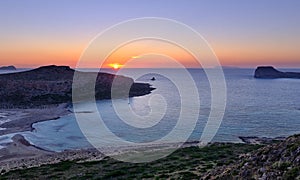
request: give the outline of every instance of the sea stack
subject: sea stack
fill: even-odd
[[[271,66],[259,66],[261,67],[257,67],[256,71],[255,69],[255,74],[254,76],[255,78],[266,79],[286,78],[299,78],[300,80],[300,73],[292,72],[283,72],[279,71],[273,67]]]

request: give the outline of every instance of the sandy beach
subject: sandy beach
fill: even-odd
[[[12,142],[4,143],[0,144],[2,148],[0,151],[0,172],[5,172],[16,169],[21,169],[33,167],[38,167],[47,164],[53,164],[65,161],[85,162],[88,161],[97,161],[103,159],[106,155],[115,156],[125,156],[134,154],[134,153],[142,155],[150,152],[156,153],[160,151],[171,149],[186,148],[184,147],[198,146],[200,142],[173,143],[159,144],[143,145],[132,147],[106,147],[99,150],[91,148],[89,149],[67,150],[60,152],[53,152],[42,149],[32,144],[23,137],[19,132],[30,131],[34,130],[32,124],[39,122],[58,119],[73,112],[68,109],[67,104],[62,104],[58,106],[40,109],[0,109],[0,136],[8,134],[15,133],[15,135],[11,138]],[[243,137],[239,137],[245,144],[269,144],[267,143],[274,140],[271,138]]]
[[[157,144],[134,146],[136,147],[127,147],[115,148],[109,147],[99,150],[92,148],[87,149],[71,150],[66,150],[62,152],[53,152],[42,149],[31,144],[21,135],[18,134],[12,137],[13,142],[7,144],[5,148],[0,149],[0,172],[4,173],[13,170],[20,169],[24,169],[32,167],[38,167],[42,165],[49,164],[55,164],[64,161],[86,162],[91,161],[98,161],[109,155],[110,156],[116,156],[116,157],[125,155],[126,157],[129,153],[132,155],[141,155],[144,153],[152,153],[156,154],[157,152],[172,149],[184,148],[194,146],[198,146],[200,142],[178,143]]]
[[[54,120],[66,115],[73,113],[67,108],[67,104],[62,104],[58,106],[40,109],[1,109],[0,112],[0,135],[15,133],[15,134],[12,138],[12,142],[1,144],[2,148],[0,151],[0,171],[5,172],[16,169],[20,169],[32,167],[37,167],[46,164],[54,164],[63,161],[68,161],[68,160],[80,162],[102,160],[106,155],[115,156],[120,156],[135,152],[135,153],[156,152],[168,149],[175,149],[199,145],[198,141],[193,142],[179,143],[154,144],[148,145],[143,145],[132,147],[107,147],[100,150],[89,148],[91,149],[67,150],[60,152],[53,152],[42,149],[30,143],[21,135],[17,132],[32,131],[33,129],[32,124],[43,121]],[[252,142],[252,138],[245,138],[249,141],[242,141],[245,143],[256,144],[260,144],[263,140]]]
[[[17,133],[12,137],[12,142],[5,143],[1,144],[0,155],[0,169],[8,170],[24,166],[29,167],[40,164],[34,161],[38,158],[43,165],[42,159],[55,154],[55,152],[46,151],[29,143],[22,135],[16,134],[19,132],[30,131],[34,130],[32,126],[34,123],[51,120],[54,120],[71,113],[67,108],[67,104],[59,104],[61,105],[40,109],[0,109],[0,136],[13,133]],[[55,162],[55,160],[47,160],[47,162]]]
[[[1,144],[2,148],[0,151],[0,172],[5,172],[16,169],[20,169],[32,167],[37,167],[46,164],[54,164],[63,161],[71,160],[80,162],[101,160],[106,156],[103,154],[115,156],[133,152],[141,153],[146,152],[154,152],[166,149],[175,149],[182,147],[197,146],[199,142],[192,142],[183,144],[181,143],[154,144],[148,145],[143,145],[135,147],[128,147],[116,148],[108,147],[101,149],[101,151],[92,148],[75,150],[66,150],[62,152],[57,152],[47,151],[32,144],[17,132],[32,131],[33,129],[32,124],[43,121],[54,120],[73,112],[67,109],[67,104],[62,104],[58,106],[41,109],[0,109],[0,116],[0,136],[13,133],[16,133],[12,138],[12,142],[5,143]]]
[[[47,108],[39,109],[0,109],[0,135],[2,135],[26,131],[33,131],[32,124],[39,122],[58,119],[59,118],[68,114],[71,113],[67,108],[67,104],[66,103],[56,106],[52,106]]]
[[[32,167],[37,167],[46,164],[52,164],[57,163],[63,161],[72,160],[85,161],[100,160],[105,156],[95,149],[77,150],[70,150],[58,153],[44,150],[31,144],[21,135],[18,134],[12,137],[13,142],[6,144],[8,145],[0,150],[0,172],[5,172],[16,169],[20,169]]]

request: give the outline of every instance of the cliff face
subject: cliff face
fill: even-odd
[[[296,135],[288,138],[282,142],[269,145],[258,150],[253,153],[241,155],[240,160],[228,166],[224,166],[220,168],[213,170],[205,175],[204,179],[300,179],[300,135]]]
[[[282,72],[275,69],[274,67],[270,66],[261,66],[263,67],[259,67],[256,69],[254,77],[257,78],[267,79],[284,78],[300,78],[300,73],[290,72]]]
[[[63,103],[72,101],[72,87],[73,77],[75,70],[72,69],[66,66],[45,66],[30,71],[8,74],[4,74],[0,75],[0,107],[4,108],[21,107],[30,107]],[[130,90],[129,96],[139,96],[151,93],[153,89],[149,84],[139,83],[134,83],[133,79],[127,77],[114,75],[105,73],[98,73],[96,83],[95,93],[98,100],[111,98],[111,89],[112,83],[115,79],[115,86],[117,90],[121,91],[119,96],[128,96],[128,93],[122,92],[122,90],[129,86]],[[89,85],[89,82],[84,81],[80,82],[80,87],[84,91],[85,87]],[[88,78],[91,74],[95,75],[95,73],[78,72],[84,77]]]

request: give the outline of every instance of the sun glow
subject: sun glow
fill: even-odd
[[[140,58],[140,56],[132,56],[132,59],[136,59]]]
[[[108,65],[110,66],[110,67],[116,70],[122,68],[120,67],[124,66],[118,63],[113,63]]]

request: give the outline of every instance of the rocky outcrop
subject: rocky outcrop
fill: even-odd
[[[273,144],[271,143],[282,141],[286,139],[285,137],[277,137],[273,138],[263,137],[250,136],[246,137],[240,136],[239,139],[241,139],[244,143],[249,144],[262,144],[264,145],[269,144]]]
[[[274,143],[270,145],[261,148],[253,153],[246,154],[240,155],[240,160],[228,166],[224,166],[213,170],[206,174],[203,179],[300,179],[300,135],[296,135],[290,137],[283,141],[278,143]]]
[[[34,107],[43,105],[58,104],[72,101],[72,87],[74,72],[76,71],[67,66],[53,66],[44,66],[30,71],[6,74],[0,75],[0,107],[4,108],[27,107]],[[91,75],[96,76],[95,91],[96,100],[107,99],[111,99],[111,92],[112,84],[114,81],[114,87],[116,90],[119,97],[130,96],[140,96],[151,93],[153,89],[150,84],[142,83],[135,83],[132,78],[104,73],[82,72],[78,72],[82,78],[79,88],[84,96],[85,90],[89,85],[93,85],[89,78]],[[127,92],[123,90],[130,89],[129,96]]]
[[[1,68],[0,66],[0,70],[17,70],[16,67],[12,66],[2,66]]]
[[[292,72],[282,72],[275,69],[274,67],[270,66],[260,66],[262,67],[257,67],[256,71],[255,69],[255,73],[254,77],[257,78],[267,79],[284,78],[300,78],[300,73]]]

